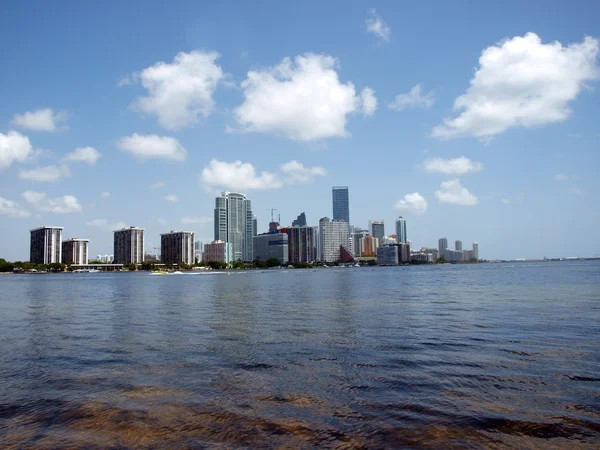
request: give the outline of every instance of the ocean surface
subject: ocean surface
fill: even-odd
[[[0,276],[0,448],[408,448],[600,448],[600,261],[567,262],[259,271],[154,276],[147,273],[14,275]]]

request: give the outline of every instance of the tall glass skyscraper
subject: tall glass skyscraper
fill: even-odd
[[[407,243],[407,241],[406,220],[401,217],[403,216],[400,216],[396,221],[395,223],[396,227],[396,242],[399,243]]]
[[[350,226],[349,213],[349,195],[347,186],[334,186],[332,189],[333,219],[335,221],[346,221]]]
[[[242,194],[226,192],[222,192],[220,196],[216,197],[214,215],[214,241],[223,241],[232,245],[233,260],[251,261],[253,257],[253,241],[254,225],[253,216],[251,208],[251,201]]]
[[[384,220],[369,220],[369,230],[372,237],[378,240],[380,246],[382,243],[385,235]]]

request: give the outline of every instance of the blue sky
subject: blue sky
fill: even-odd
[[[436,2],[306,2],[291,4],[236,2],[73,2],[3,2],[0,8],[0,87],[0,256],[13,261],[29,259],[29,229],[42,225],[64,226],[64,237],[89,237],[91,255],[112,253],[112,228],[125,224],[146,227],[146,251],[160,244],[159,234],[173,229],[193,230],[199,240],[213,239],[212,216],[216,191],[242,191],[252,200],[260,231],[266,231],[270,208],[277,208],[283,224],[289,224],[303,210],[312,225],[331,213],[331,185],[349,185],[352,224],[366,228],[369,218],[385,220],[388,235],[398,214],[406,217],[412,246],[435,246],[439,237],[462,240],[465,249],[478,240],[481,258],[504,258],[600,255],[598,193],[600,117],[599,76],[600,3],[596,2]]]

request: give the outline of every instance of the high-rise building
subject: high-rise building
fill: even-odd
[[[448,249],[448,242],[447,238],[441,238],[438,240],[438,244],[439,258],[445,258],[446,256],[446,249]]]
[[[244,194],[226,192],[222,192],[220,196],[216,198],[214,214],[214,237],[215,241],[224,241],[232,244],[233,260],[251,261],[253,256],[252,245],[253,245],[252,238],[256,229],[254,218],[251,208],[251,202]]]
[[[349,215],[349,194],[347,186],[334,186],[332,189],[333,220],[334,221],[346,221],[348,228],[350,224]]]
[[[331,221],[326,217],[319,220],[319,229],[320,251],[321,251],[320,260],[326,262],[333,262],[340,259],[340,245],[347,247],[348,239],[348,223],[344,221],[339,221],[335,220]]]
[[[203,250],[204,246],[202,241],[195,241],[194,248],[194,257],[198,259],[198,261],[203,261]]]
[[[407,241],[406,220],[401,216],[395,221],[396,235],[396,242],[401,243],[407,243]]]
[[[195,261],[194,246],[194,232],[188,231],[171,231],[171,232],[161,234],[161,259],[162,263],[177,264],[182,263],[188,265],[193,265]]]
[[[360,242],[362,238],[363,238],[371,233],[367,230],[363,230],[358,228],[354,228],[354,232],[352,233],[350,241],[351,245],[351,250],[355,256],[360,256],[361,248]]]
[[[478,244],[477,242],[473,242],[472,253],[472,257],[477,260],[479,260],[479,249]]]
[[[379,247],[379,243],[378,238],[368,235],[367,235],[360,239],[360,257],[372,257],[376,256],[377,248]]]
[[[280,264],[288,264],[288,236],[286,233],[278,232],[272,232],[270,233],[260,234],[253,237],[253,243],[254,259],[264,262],[268,261],[270,259],[276,258]]]
[[[377,239],[378,242],[382,242],[385,236],[384,221],[382,220],[370,220],[369,223],[369,227],[370,233],[373,238]]]
[[[292,222],[292,226],[298,226],[300,227],[307,226],[306,216],[304,212],[302,212],[302,213],[298,215],[297,219]]]
[[[129,227],[114,231],[114,258],[113,263],[118,264],[140,264],[144,262],[144,228]]]
[[[45,226],[30,230],[30,262],[38,264],[42,264],[61,263],[62,246],[61,244],[63,227],[52,227]]]
[[[456,240],[455,243],[455,250],[458,251],[462,251],[462,241],[458,240]]]
[[[211,243],[204,244],[204,261],[207,262],[214,261],[223,262],[227,264],[233,261],[233,257],[232,244],[220,240],[216,240]]]
[[[83,265],[88,264],[88,254],[89,240],[87,239],[72,238],[62,242],[62,264],[78,264]]]
[[[253,215],[252,218],[252,236],[256,236],[258,234],[257,229],[257,216]]]
[[[288,262],[292,263],[303,262],[311,262],[315,260],[315,235],[313,227],[303,226],[293,226],[282,229],[282,231],[288,235]]]

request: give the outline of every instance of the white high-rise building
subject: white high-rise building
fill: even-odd
[[[458,240],[456,240],[455,243],[455,250],[458,251],[462,251],[462,241]]]
[[[407,241],[406,220],[401,216],[395,221],[396,235],[396,242],[399,243],[407,243]]]
[[[113,263],[118,264],[140,264],[144,262],[144,228],[129,227],[114,231],[114,258]]]
[[[479,249],[478,244],[477,242],[473,242],[472,255],[473,258],[479,260]]]
[[[62,239],[62,227],[53,227],[44,226],[30,230],[30,262],[38,264],[43,264],[60,263],[62,259],[62,247],[61,243]]]
[[[188,231],[172,231],[169,233],[165,233],[161,234],[161,262],[164,263],[177,264],[182,263],[188,265],[194,265],[194,232]]]
[[[440,238],[438,241],[439,258],[446,258],[446,251],[448,248],[448,239],[446,238]]]
[[[73,238],[63,241],[62,246],[62,264],[78,264],[83,265],[88,264],[88,255],[89,239],[84,239]]]
[[[251,208],[251,202],[244,194],[226,192],[222,192],[220,196],[216,197],[214,215],[214,240],[232,243],[233,260],[252,261],[253,253],[253,239],[255,224]]]
[[[324,262],[333,262],[340,259],[340,245],[348,246],[348,223],[344,221],[331,221],[326,217],[319,220],[320,260]]]

